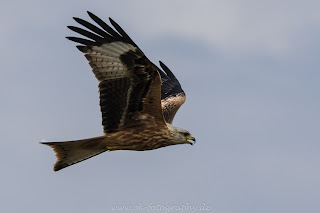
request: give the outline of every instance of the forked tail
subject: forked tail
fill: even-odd
[[[44,144],[49,146],[52,147],[56,154],[57,160],[57,161],[54,166],[54,171],[57,171],[69,166],[80,162],[97,155],[107,151],[106,147],[102,145],[102,142],[106,139],[103,135],[102,137],[91,138],[87,139],[74,141],[58,142],[43,142],[40,144]]]

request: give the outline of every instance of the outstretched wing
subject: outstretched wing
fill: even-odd
[[[164,118],[166,122],[171,124],[173,120],[176,113],[182,104],[185,102],[186,98],[184,91],[183,91],[179,82],[174,75],[167,66],[160,61],[160,65],[163,70],[163,71],[158,68],[159,74],[160,72],[162,82],[161,89],[161,101],[163,113]]]
[[[82,44],[76,47],[84,53],[95,75],[99,82],[100,102],[102,117],[102,123],[105,133],[114,132],[122,128],[133,125],[135,121],[145,119],[152,116],[157,124],[165,126],[161,108],[161,81],[159,73],[156,67],[150,62],[139,48],[123,30],[119,25],[109,18],[115,30],[108,25],[92,13],[87,12],[92,19],[99,27],[79,18],[73,18],[77,22],[88,29],[84,29],[72,26],[68,26],[68,28],[86,37],[87,38],[70,37],[66,37],[70,40]]]

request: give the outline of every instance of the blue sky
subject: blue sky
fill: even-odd
[[[320,39],[320,1],[244,1],[167,1],[39,1],[32,0],[7,3],[0,15],[1,72],[0,93],[2,100],[0,107],[2,145],[0,162],[2,167],[0,199],[3,201],[0,208],[3,212],[111,212],[113,205],[200,205],[204,203],[212,208],[209,212],[229,213],[268,212],[320,212],[319,130],[320,122],[319,71]],[[103,154],[58,172],[53,172],[54,154],[50,148],[39,145],[38,141],[61,141],[87,138],[102,135],[97,82],[81,52],[65,36],[75,35],[65,26],[76,25],[73,16],[88,20],[87,9],[106,21],[109,16],[119,23],[153,62],[163,61],[177,76],[187,94],[187,101],[179,111],[174,121],[174,125],[187,129],[198,139],[195,146],[177,146],[144,152],[117,151]]]

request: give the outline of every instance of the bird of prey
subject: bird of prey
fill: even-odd
[[[152,63],[121,27],[114,21],[110,18],[111,27],[95,15],[90,12],[87,13],[95,23],[95,25],[79,18],[74,18],[75,21],[87,29],[83,29],[75,26],[68,26],[68,28],[87,38],[73,37],[67,37],[67,39],[80,44],[77,48],[84,53],[95,76],[99,82],[100,104],[102,115],[102,123],[105,135],[98,137],[74,141],[58,142],[46,142],[42,143],[53,148],[56,153],[57,161],[54,167],[54,172],[107,151],[124,150],[131,150],[140,151],[151,150],[172,145],[183,144],[195,144],[195,138],[186,130],[173,126],[172,121],[177,111],[185,101],[185,94],[180,84],[172,72],[160,60],[160,65],[162,70]]]

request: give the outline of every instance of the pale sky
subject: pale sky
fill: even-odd
[[[0,188],[1,212],[56,212],[111,212],[114,205],[145,206],[210,206],[210,211],[196,211],[221,213],[320,212],[320,142],[319,132],[320,120],[320,61],[320,2],[309,0],[304,1],[292,0],[274,1],[229,0],[205,1],[137,1],[39,1],[8,1],[0,14],[1,75],[0,82],[0,119],[2,142],[0,162],[2,170]],[[97,82],[84,56],[66,36],[76,35],[65,26],[78,24],[71,17],[78,17],[90,21],[87,9],[106,21],[111,17],[118,23],[153,62],[163,61],[176,75],[187,95],[187,101],[178,112],[174,121],[174,125],[187,129],[198,139],[195,146],[180,145],[146,152],[117,151],[105,153],[57,172],[52,171],[56,159],[51,149],[38,143],[42,141],[62,141],[88,138],[102,135],[102,131]],[[149,212],[166,212],[162,210],[149,209]]]

